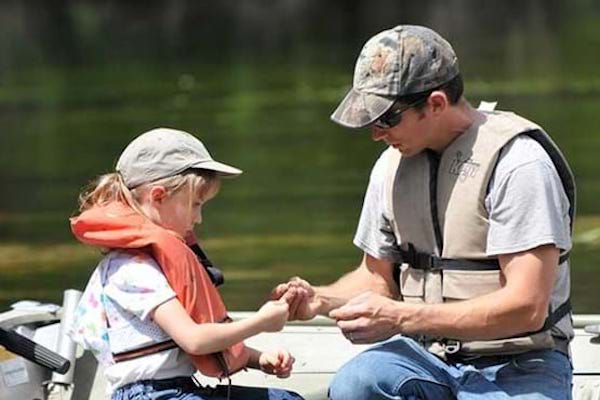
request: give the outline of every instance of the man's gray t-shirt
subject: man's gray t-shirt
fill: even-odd
[[[521,134],[507,144],[502,151],[491,179],[485,205],[489,215],[489,227],[486,253],[490,256],[515,253],[532,249],[544,244],[552,244],[564,251],[569,251],[572,246],[570,230],[569,201],[555,167],[549,156],[539,143],[527,136]],[[357,230],[354,239],[354,244],[366,253],[378,259],[384,259],[397,263],[401,262],[394,234],[389,222],[391,214],[385,197],[386,189],[387,159],[381,155],[372,170]],[[570,289],[569,265],[567,261],[559,266],[555,287],[551,301],[554,310],[569,297]],[[561,336],[572,337],[572,332],[569,322],[564,319],[558,325]],[[531,290],[535,290],[534,282]]]

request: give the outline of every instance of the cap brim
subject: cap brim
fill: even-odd
[[[243,173],[243,171],[239,169],[213,160],[211,161],[206,161],[195,164],[190,168],[195,168],[208,170],[215,171],[219,175],[225,177],[234,177],[239,175]]]
[[[330,117],[332,121],[345,127],[352,128],[360,128],[365,127],[373,123],[387,111],[393,104],[396,98],[392,97],[385,97],[373,94],[360,92],[352,88]]]

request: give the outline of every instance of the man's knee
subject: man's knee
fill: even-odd
[[[358,355],[346,363],[335,375],[330,385],[329,394],[330,399],[335,400],[344,400],[384,398],[391,396],[395,396],[395,388],[410,372],[399,360],[397,354],[389,353],[385,351],[370,349]]]
[[[352,363],[344,366],[337,372],[332,381],[329,390],[329,398],[332,400],[342,400],[365,399],[372,398],[375,391],[376,382],[373,376],[369,372],[368,368],[362,367],[356,363]]]
[[[440,390],[447,393],[448,388],[438,374],[433,372],[440,367],[435,365],[435,359],[416,345],[410,339],[400,338],[400,339],[378,345],[358,355],[345,364],[336,374],[330,386],[329,395],[331,400],[353,400],[397,398],[413,398],[414,394],[433,391],[438,395]],[[447,397],[441,395],[440,399]]]

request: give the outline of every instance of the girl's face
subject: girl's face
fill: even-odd
[[[165,228],[173,231],[184,237],[188,232],[192,231],[195,224],[200,224],[202,220],[202,207],[207,199],[201,199],[199,195],[191,196],[188,189],[185,187],[172,194],[168,194],[162,187],[158,186],[151,189],[150,194],[155,212],[152,218],[154,222]]]

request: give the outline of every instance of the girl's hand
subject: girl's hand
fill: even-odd
[[[286,378],[290,376],[295,359],[286,349],[281,349],[273,352],[262,352],[259,358],[259,367],[261,371],[268,374],[277,376],[279,378]]]
[[[289,305],[285,299],[281,299],[276,301],[268,301],[259,309],[255,315],[258,320],[261,332],[275,332],[280,331],[284,327],[289,315]]]
[[[314,287],[307,281],[298,277],[293,277],[288,282],[280,284],[273,289],[271,293],[271,298],[274,299],[286,298],[289,304],[289,320],[309,320],[313,318],[317,315],[320,304],[319,300],[316,295]]]

